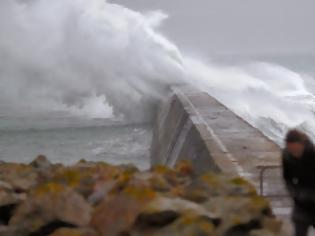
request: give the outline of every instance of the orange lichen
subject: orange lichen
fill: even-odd
[[[192,165],[193,164],[189,161],[181,161],[176,165],[175,169],[179,174],[184,175],[188,175],[188,176],[193,174],[194,172]]]

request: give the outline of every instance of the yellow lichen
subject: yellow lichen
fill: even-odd
[[[149,188],[142,188],[132,187],[128,186],[123,192],[125,194],[129,197],[135,198],[136,199],[140,201],[142,201],[154,199],[154,198],[156,195],[155,191]]]
[[[162,165],[157,165],[156,167],[155,165],[152,169],[152,171],[160,174],[164,174],[172,172],[172,171],[169,167]]]
[[[46,183],[42,185],[41,185],[34,189],[33,194],[37,195],[35,196],[40,196],[50,194],[58,194],[64,191],[65,189],[65,187],[57,183],[51,182],[47,183]]]
[[[202,180],[209,185],[213,186],[214,187],[220,184],[220,180],[218,175],[216,175],[213,173],[210,172],[206,174],[201,177],[201,181]]]
[[[249,185],[248,181],[247,181],[244,179],[240,177],[236,177],[236,178],[231,179],[231,183],[235,184],[236,185]]]
[[[214,230],[214,225],[208,222],[202,221],[204,222],[200,222],[199,224],[199,226],[203,231],[207,232],[210,232]]]

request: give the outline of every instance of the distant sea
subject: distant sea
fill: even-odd
[[[29,162],[39,154],[45,154],[52,162],[59,162],[67,164],[72,164],[82,159],[93,161],[103,161],[115,164],[123,164],[132,163],[136,164],[139,168],[144,169],[149,167],[149,149],[151,142],[151,126],[146,124],[136,125],[126,124],[105,119],[92,119],[73,117],[32,117],[28,116],[22,117],[10,117],[2,116],[0,119],[0,160],[19,162]]]

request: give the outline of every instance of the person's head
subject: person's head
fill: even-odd
[[[308,136],[304,133],[298,130],[294,129],[288,132],[285,139],[286,147],[286,149],[292,157],[297,158],[297,159],[302,158],[305,150],[305,148],[309,140]]]

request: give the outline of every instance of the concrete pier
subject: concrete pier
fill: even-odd
[[[259,192],[259,171],[256,166],[265,165],[280,165],[281,148],[255,128],[234,113],[208,94],[188,86],[177,86],[172,88],[173,92],[168,101],[162,105],[156,119],[156,123],[151,151],[151,160],[152,164],[165,164],[173,167],[177,161],[185,159],[191,160],[196,170],[200,173],[210,170],[215,171],[238,175],[243,177],[254,184]],[[276,214],[285,221],[284,235],[290,235],[290,222],[289,218],[291,205],[290,201],[286,195],[283,185],[280,168],[270,170],[266,171],[266,176],[264,180],[265,195],[281,195],[280,197],[274,196],[270,199]]]
[[[209,170],[219,171],[227,173],[233,173],[245,177],[258,186],[257,166],[263,164],[280,164],[280,147],[266,137],[258,130],[245,121],[208,94],[187,86],[172,87],[173,93],[170,99],[162,106],[156,121],[151,151],[151,160],[153,164],[166,164],[172,166],[179,160],[184,159],[192,160],[196,166],[196,169],[201,172]]]

